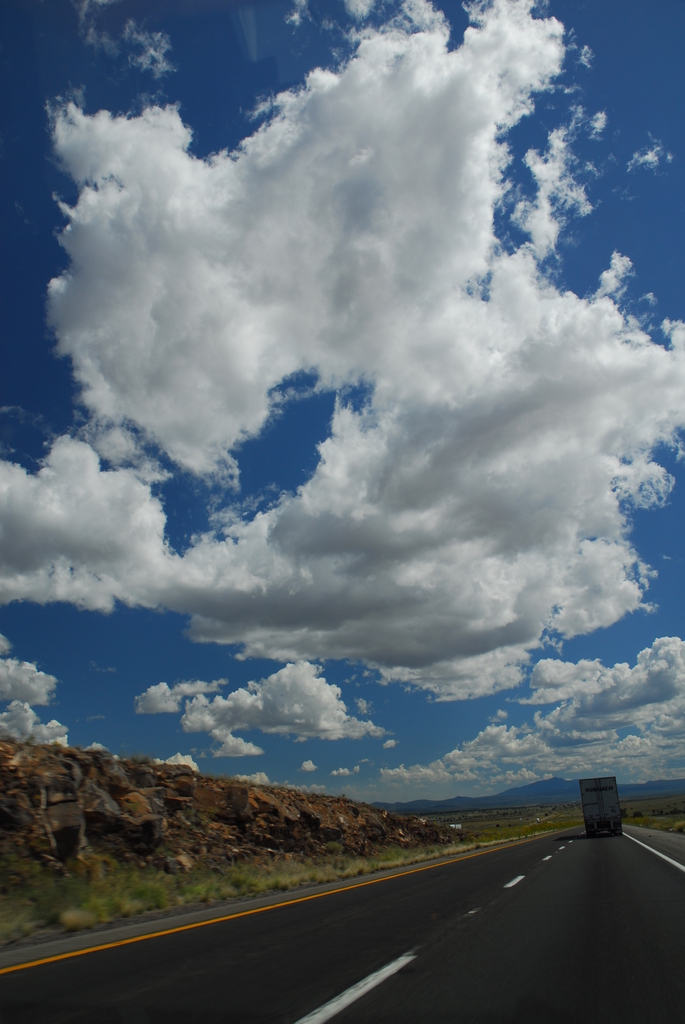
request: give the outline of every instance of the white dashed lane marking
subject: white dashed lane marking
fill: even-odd
[[[405,954],[351,987],[333,999],[299,1020],[296,1024],[323,1024],[391,976],[396,973],[417,957],[414,951]]]
[[[520,875],[505,884],[504,888],[510,888],[518,884],[525,876],[524,875]]]
[[[548,855],[543,858],[543,861],[547,861],[551,859],[552,859],[552,855]]]

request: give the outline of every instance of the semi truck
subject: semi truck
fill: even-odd
[[[616,778],[608,777],[579,779],[581,799],[587,838],[595,837],[600,831],[608,832],[614,835],[622,835],[622,822]]]

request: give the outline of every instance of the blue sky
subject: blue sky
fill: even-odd
[[[626,780],[684,776],[683,465],[680,456],[685,419],[683,47],[685,10],[677,0],[638,3],[454,3],[288,0],[259,4],[142,0],[10,0],[1,10],[3,266],[0,454],[0,735],[104,746],[116,753],[190,754],[203,769],[390,800],[487,792],[546,776],[611,772]]]

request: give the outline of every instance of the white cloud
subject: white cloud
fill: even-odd
[[[610,268],[602,272],[600,276],[600,286],[597,292],[597,297],[610,296],[618,299],[623,296],[626,288],[626,281],[633,273],[632,261],[614,250],[611,257]]]
[[[85,751],[108,752],[108,748],[100,742],[95,741],[90,744],[84,748]]]
[[[144,595],[150,584],[154,592],[168,574],[172,561],[164,540],[165,517],[160,503],[131,469],[102,472],[97,454],[86,443],[67,437],[57,438],[37,474],[28,474],[21,466],[0,460],[0,601],[29,599],[39,602],[68,601],[85,608],[110,611],[116,600],[150,606],[157,603],[157,593]]]
[[[387,739],[383,744],[383,749],[393,749],[398,745],[398,741],[395,739]]]
[[[351,776],[360,772],[360,766],[356,765],[352,770],[346,767],[341,767],[330,772],[331,776],[335,776],[346,777]]]
[[[244,782],[259,786],[268,785],[271,783],[267,774],[263,772],[256,772],[248,775],[235,775],[234,778]]]
[[[270,123],[244,142],[238,152],[201,161],[188,154],[191,136],[174,107],[150,108],[139,117],[88,116],[71,104],[55,114],[55,152],[82,189],[75,208],[61,206],[70,223],[61,240],[72,262],[70,271],[50,284],[50,311],[62,354],[70,356],[88,408],[104,424],[134,423],[155,438],[178,463],[198,473],[234,466],[226,454],[244,435],[258,432],[270,410],[269,389],[302,366],[317,366],[325,383],[342,383],[395,362],[384,348],[403,315],[397,304],[413,307],[439,268],[454,288],[487,271],[492,205],[501,191],[500,171],[508,156],[496,136],[530,108],[530,90],[545,88],[563,59],[560,23],[529,18],[528,3],[498,0],[458,51],[448,51],[449,27],[441,15],[419,1],[406,10],[407,21],[363,33],[355,57],[338,73],[318,69],[310,73],[305,90],[280,94]],[[402,302],[404,273],[420,274]],[[366,148],[375,155],[360,165],[350,159]],[[376,314],[390,301],[386,322]]]
[[[380,768],[381,777],[385,783],[396,784],[406,787],[422,787],[454,782],[454,776],[447,769],[440,759],[429,765],[414,765],[407,768],[404,764],[392,769]]]
[[[299,770],[303,772],[313,772],[317,770],[317,766],[313,762],[312,760],[308,759],[303,762]]]
[[[370,702],[363,698],[355,698],[355,703],[357,707],[360,714],[366,715],[371,713],[372,707]]]
[[[139,27],[133,19],[129,19],[126,24],[122,36],[123,42],[131,48],[128,58],[129,64],[143,71],[150,71],[155,78],[160,78],[176,69],[170,60],[168,55],[171,49],[171,42],[169,36],[161,31],[150,32]]]
[[[375,0],[344,0],[346,10],[354,19],[361,20],[366,18],[375,5]]]
[[[665,149],[661,141],[650,138],[652,144],[634,153],[627,165],[628,172],[643,168],[656,172],[662,161],[669,163],[673,161],[673,155]]]
[[[161,763],[173,765],[180,765],[190,767],[194,772],[199,772],[199,767],[191,755],[187,754],[176,753]]]
[[[13,700],[5,711],[0,713],[0,739],[26,740],[30,738],[40,743],[55,743],[62,746],[68,746],[68,729],[57,721],[53,719],[44,725],[28,703],[17,700]]]
[[[578,63],[588,68],[591,68],[594,57],[594,53],[588,45],[584,45],[581,50],[580,54],[578,58]]]
[[[138,25],[132,18],[128,19],[120,36],[116,37],[98,28],[98,16],[105,7],[121,0],[78,0],[79,30],[81,37],[86,44],[114,59],[127,55],[129,65],[141,71],[150,71],[156,80],[175,70],[169,56],[172,47],[170,37],[163,31],[149,31]]]
[[[18,660],[14,658],[0,657],[0,701],[20,701],[38,705],[50,705],[58,680],[53,676],[38,670],[36,664]],[[10,642],[0,634],[0,655],[6,654],[11,648]]]
[[[280,95],[261,126],[236,152],[199,160],[190,151],[191,133],[174,107],[148,109],[139,116],[87,115],[72,104],[54,114],[55,152],[80,189],[61,240],[71,265],[50,287],[50,316],[61,354],[70,358],[89,418],[82,439],[58,438],[37,474],[0,461],[0,600],[66,601],[107,611],[117,602],[190,614],[193,639],[243,645],[243,655],[299,663],[325,658],[363,660],[388,680],[426,687],[444,699],[476,696],[517,685],[527,658],[547,631],[568,637],[606,626],[644,604],[650,574],[630,542],[631,508],[662,504],[673,482],[651,453],[674,442],[685,421],[685,334],[674,327],[668,347],[654,343],[622,310],[615,261],[595,296],[581,298],[547,280],[538,260],[556,244],[565,218],[590,206],[574,178],[570,129],[553,130],[547,152],[527,157],[538,194],[517,212],[535,244],[504,252],[493,233],[494,212],[509,192],[507,130],[532,110],[535,93],[550,87],[564,60],[563,27],[553,19],[534,18],[527,0],[502,0],[472,9],[477,19],[461,47],[449,50],[449,25],[419,0],[380,29],[364,28],[352,58],[335,70],[314,70],[302,89]],[[250,520],[229,504],[181,557],[166,544],[163,503],[152,493],[155,444],[177,464],[215,483],[236,481],[242,439],[258,433],[272,409],[272,387],[301,369],[315,369],[324,388],[365,381],[372,392],[368,406],[355,413],[340,397],[312,479]],[[256,754],[260,749],[230,733],[249,699],[225,706],[198,695],[187,723],[203,721],[224,752]],[[102,470],[94,446],[114,468]]]
[[[532,149],[526,153],[525,161],[537,183],[537,192],[534,201],[520,200],[517,204],[511,219],[531,236],[532,242],[539,257],[544,257],[554,249],[568,212],[584,217],[593,210],[585,192],[585,188],[574,179],[572,172],[575,158],[569,144],[568,129],[558,127],[549,134],[547,151],[543,155]]]
[[[590,120],[590,130],[589,134],[591,139],[598,140],[601,136],[607,124],[607,116],[605,111],[598,111]]]
[[[208,683],[200,681],[185,681],[175,684],[170,688],[165,681],[151,686],[142,694],[135,697],[135,710],[137,714],[154,714],[179,712],[183,698],[200,694],[215,693],[223,686],[227,685],[227,680],[223,679]]]
[[[520,700],[521,704],[557,704],[549,712],[536,711],[531,725],[490,724],[476,736],[429,765],[380,769],[384,782],[420,789],[476,781],[480,788],[515,784],[515,780],[538,778],[548,774],[570,776],[605,772],[625,778],[653,778],[685,770],[682,736],[685,725],[685,642],[678,637],[663,637],[639,653],[634,668],[622,662],[606,669],[599,660],[569,663],[547,658],[537,663],[531,675],[531,696]]]
[[[240,756],[244,753],[263,753],[259,748],[245,749],[244,741],[232,735],[236,730],[257,729],[265,733],[294,735],[299,739],[314,737],[332,740],[345,738],[358,739],[366,735],[381,737],[385,731],[369,721],[362,721],[348,715],[338,686],[329,683],[320,675],[321,667],[305,662],[287,665],[261,682],[250,682],[246,688],[240,688],[224,697],[216,695],[211,702],[202,693],[187,702],[181,725],[186,732],[208,732],[220,745],[215,756]]]
[[[51,703],[58,680],[53,676],[39,670],[36,664],[6,657],[11,649],[11,642],[0,633],[0,702],[10,702],[0,714],[0,739],[24,740],[29,738],[41,743],[55,743],[66,746],[68,741],[68,729],[55,719],[44,725],[30,704],[47,705]]]

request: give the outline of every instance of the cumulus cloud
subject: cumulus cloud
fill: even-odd
[[[301,89],[283,93],[262,110],[263,124],[234,151],[199,160],[190,150],[192,135],[175,106],[148,108],[139,115],[87,114],[71,103],[54,112],[54,152],[79,188],[61,237],[70,267],[50,284],[49,315],[60,353],[70,359],[88,419],[81,438],[58,438],[37,474],[0,462],[0,600],[71,601],[83,607],[110,611],[116,601],[189,613],[193,639],[241,645],[242,655],[298,663],[325,658],[363,660],[388,680],[426,687],[445,699],[475,696],[518,685],[529,654],[548,632],[568,637],[606,626],[643,605],[650,574],[630,542],[631,509],[662,504],[673,482],[651,453],[675,441],[685,421],[685,339],[675,328],[667,345],[655,344],[620,308],[620,293],[607,278],[593,297],[560,290],[540,270],[570,215],[587,213],[591,202],[574,179],[571,129],[553,129],[546,152],[527,154],[536,194],[518,206],[516,216],[533,241],[506,252],[495,237],[494,213],[509,192],[507,131],[533,109],[535,95],[551,87],[564,61],[563,28],[554,18],[534,18],[529,0],[500,0],[470,8],[474,23],[455,50],[444,16],[419,0],[384,25],[361,32],[350,57],[334,70],[313,70]],[[239,486],[240,443],[259,432],[273,410],[274,386],[303,368],[318,373],[318,386],[339,391],[330,431],[311,480],[250,519],[234,506],[230,486]],[[159,450],[177,466],[225,488],[227,504],[182,555],[169,548],[163,504],[152,492]],[[225,706],[198,694],[187,722],[203,721],[236,755],[260,750],[230,733],[248,700]],[[362,380],[370,399],[360,410],[345,403],[345,388]]]
[[[8,639],[0,634],[0,702],[10,702],[0,714],[0,739],[26,740],[30,738],[40,743],[55,743],[66,746],[68,741],[68,729],[55,719],[43,724],[31,705],[50,705],[58,680],[53,676],[39,670],[35,664],[8,657],[12,645]]]
[[[380,737],[385,731],[370,721],[363,721],[348,715],[338,686],[325,682],[319,666],[304,661],[286,666],[260,682],[249,682],[247,688],[239,688],[225,697],[215,696],[211,703],[203,693],[187,702],[181,724],[185,732],[207,732],[220,744],[215,756],[234,756],[263,753],[261,749],[234,736],[234,731],[254,729],[273,734],[294,735],[301,740],[312,737],[331,740],[346,738],[357,739],[367,735]]]
[[[600,286],[597,292],[597,297],[609,296],[620,299],[625,292],[627,281],[633,272],[632,261],[615,250],[612,255],[609,268],[600,274]]]
[[[6,710],[0,713],[0,739],[26,740],[30,738],[39,743],[55,743],[62,746],[68,746],[68,729],[54,719],[45,724],[41,722],[38,716],[28,703],[13,699]]]
[[[419,788],[454,782],[454,776],[447,768],[442,760],[438,760],[428,765],[417,764],[406,768],[404,762],[394,769],[380,768],[381,779],[386,783],[399,785],[406,787]]]
[[[664,148],[663,143],[650,137],[651,143],[650,145],[634,153],[627,165],[628,172],[643,168],[656,172],[662,162],[670,163],[673,159],[673,155]]]
[[[234,776],[237,780],[256,785],[266,785],[270,784],[270,780],[267,774],[263,772],[257,772],[247,775],[238,775]]]
[[[162,762],[157,759],[157,763],[163,763],[173,765],[180,765],[190,767],[194,772],[199,772],[199,767],[191,755],[178,752]]]
[[[402,305],[413,307],[435,275],[457,286],[485,271],[492,238],[492,205],[501,192],[501,169],[508,156],[497,135],[531,108],[531,91],[545,88],[563,60],[562,25],[529,17],[529,3],[499,0],[456,52],[448,50],[449,28],[442,15],[420,2],[406,9],[406,19],[363,35],[353,59],[339,72],[311,71],[304,89],[279,95],[269,122],[234,153],[198,161],[187,152],[192,136],[174,107],[148,109],[139,117],[114,117],[104,110],[90,118],[71,103],[55,114],[55,152],[81,189],[77,205],[62,208],[70,223],[61,240],[72,262],[68,273],[50,283],[50,313],[62,354],[70,356],[88,408],[102,423],[137,423],[183,466],[201,474],[231,464],[226,453],[245,435],[258,432],[269,412],[271,388],[302,366],[316,366],[326,383],[346,382],[396,362],[385,349],[402,316]],[[419,274],[403,303],[405,276]],[[378,320],[384,302],[390,302],[389,318]],[[407,158],[396,162],[398,146]]]
[[[383,749],[393,749],[398,745],[398,741],[395,739],[387,739],[383,744]]]
[[[299,770],[303,772],[313,772],[317,770],[317,766],[313,762],[312,760],[308,759],[303,762]]]
[[[590,119],[590,130],[589,134],[591,139],[598,140],[602,135],[607,123],[607,116],[605,111],[599,111]]]
[[[503,709],[499,709],[490,719],[491,722],[500,722],[505,721],[508,717],[508,712]]]
[[[341,767],[330,772],[331,776],[347,777],[356,774],[360,773],[360,766],[356,765],[352,770],[346,767]]]
[[[165,518],[160,501],[152,496],[149,485],[142,482],[132,470],[122,469],[102,473],[98,456],[87,443],[65,436],[56,440],[38,472],[32,475],[15,463],[0,461],[0,601],[29,599],[41,603],[64,600],[92,610],[110,611],[116,600],[150,606],[157,605],[157,594],[143,595],[158,573],[159,582],[167,574],[171,560],[164,539]]]
[[[9,652],[11,646],[9,641],[0,634],[0,701],[16,701],[39,705],[50,705],[58,680],[53,676],[38,670],[36,664],[1,656]]]
[[[569,213],[584,216],[590,213],[592,208],[585,192],[585,188],[574,179],[572,170],[576,160],[569,145],[568,130],[564,128],[557,128],[549,134],[547,151],[543,154],[531,149],[526,153],[525,161],[538,185],[535,200],[522,200],[517,203],[512,219],[523,230],[529,233],[538,256],[544,257],[555,248],[559,234]]]
[[[154,714],[179,712],[183,698],[200,694],[217,692],[221,687],[227,685],[227,680],[223,679],[208,683],[201,681],[185,681],[175,684],[170,688],[165,681],[151,686],[143,693],[135,697],[134,706],[137,714]]]
[[[512,780],[539,778],[546,773],[569,776],[604,772],[628,777],[653,778],[685,769],[682,738],[685,721],[685,642],[677,637],[657,638],[651,647],[639,652],[635,666],[622,663],[607,668],[598,660],[582,660],[574,664],[553,659],[540,660],[531,673],[529,698],[521,698],[521,704],[557,704],[548,712],[536,711],[531,725],[490,724],[475,737],[430,764],[380,770],[385,782],[420,788],[468,781],[487,786],[513,784]]]

